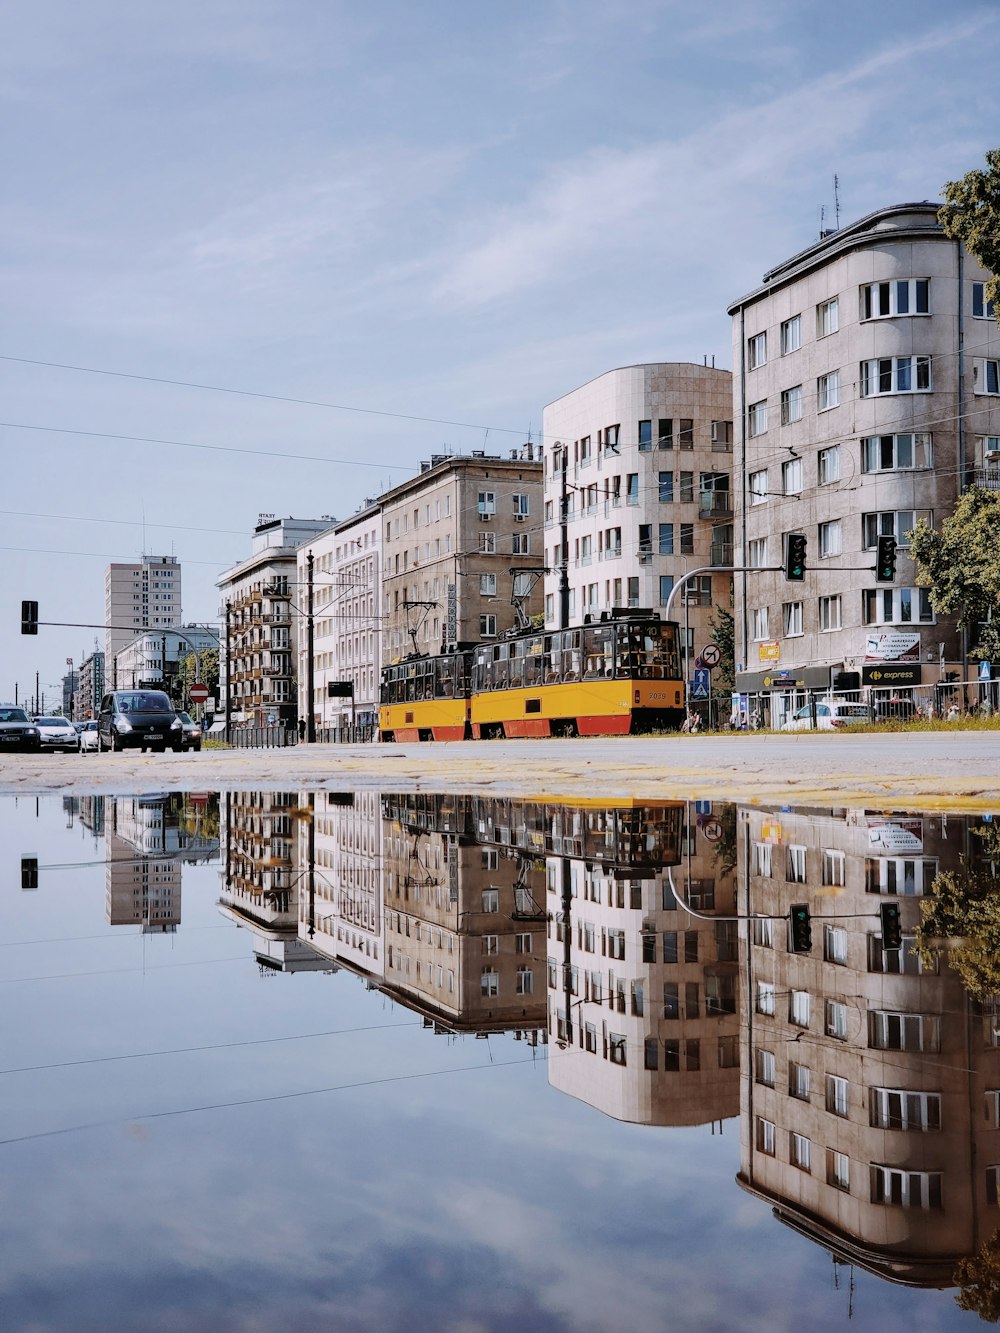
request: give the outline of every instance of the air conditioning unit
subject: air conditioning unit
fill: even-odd
[[[525,521],[529,515],[518,513],[513,515],[514,521],[521,522]]]
[[[479,516],[480,522],[488,522],[492,520],[493,515],[490,513],[480,511]]]

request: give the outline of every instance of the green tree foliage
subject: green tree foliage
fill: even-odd
[[[950,966],[958,973],[969,992],[979,1000],[1000,994],[1000,883],[994,862],[985,861],[972,864],[963,857],[959,871],[943,871],[934,878],[931,894],[921,902],[921,924],[916,934],[915,949],[925,965],[931,965],[936,954],[943,948]]]
[[[219,653],[217,649],[203,649],[198,655],[201,682],[205,684],[213,697],[217,697],[219,680]],[[185,701],[189,699],[189,688],[196,680],[195,668],[196,658],[193,652],[181,658],[174,681],[177,697]]]
[[[942,524],[939,532],[920,520],[911,536],[910,552],[916,562],[918,583],[928,588],[934,610],[939,613],[956,613],[969,634],[970,654],[974,658],[992,660],[1000,657],[1000,492],[973,487],[962,495],[953,512]]]
[[[976,1254],[961,1261],[956,1268],[954,1279],[960,1290],[955,1299],[961,1309],[978,1314],[981,1320],[988,1322],[1000,1322],[1000,1230],[996,1230]]]
[[[734,619],[731,613],[721,606],[716,606],[711,624],[711,640],[721,651],[721,658],[717,667],[713,670],[712,679],[713,689],[732,691],[735,681],[735,634]]]
[[[938,212],[938,219],[948,237],[961,240],[980,263],[993,274],[1000,274],[1000,150],[989,150],[986,155],[986,169],[972,170],[960,179],[946,184],[943,191],[947,201]],[[995,276],[987,283],[986,296],[994,302],[994,309],[1000,323],[1000,280]]]

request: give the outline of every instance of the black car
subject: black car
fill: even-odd
[[[40,733],[23,708],[16,705],[0,705],[0,752],[18,750],[23,751],[38,752],[40,748]]]
[[[168,746],[175,751],[181,751],[183,743],[183,726],[168,696],[162,691],[133,689],[116,691],[103,697],[98,718],[98,749],[118,751],[127,748],[153,749],[163,752]]]

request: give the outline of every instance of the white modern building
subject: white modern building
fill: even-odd
[[[189,625],[143,634],[121,648],[117,657],[117,688],[148,688],[169,690],[171,677],[175,675],[180,661],[193,652],[197,654],[220,646],[219,636],[213,631],[197,625]]]
[[[688,363],[647,363],[609,371],[546,406],[543,417],[544,456],[545,607],[545,628],[560,628],[560,568],[564,525],[569,585],[567,624],[580,624],[584,616],[622,607],[664,609],[677,578],[700,567],[706,568],[674,605],[679,619],[687,625],[689,649],[696,650],[709,640],[713,605],[730,606],[731,574],[711,569],[733,563],[732,382],[729,371]]]
[[[175,556],[144,556],[138,563],[112,563],[105,569],[105,616],[106,630],[105,657],[109,689],[116,687],[115,660],[118,652],[143,632],[180,624],[182,613],[181,565]]]
[[[780,723],[802,689],[875,685],[904,690],[965,674],[966,645],[953,620],[936,618],[926,589],[918,587],[907,541],[918,519],[939,526],[970,484],[1000,486],[1000,333],[983,291],[989,274],[940,228],[935,204],[889,206],[821,239],[765,275],[762,286],[731,305],[734,355],[734,415],[737,425],[739,563],[752,571],[737,578],[737,683],[743,690],[771,692],[771,723]],[[789,534],[806,538],[805,579],[789,582],[783,572]],[[899,552],[894,580],[877,581],[875,568],[878,539],[894,536]]]

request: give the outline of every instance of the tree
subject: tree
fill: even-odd
[[[943,192],[947,201],[938,211],[938,219],[948,237],[962,240],[969,251],[992,275],[1000,274],[1000,150],[989,150],[986,155],[987,170],[972,170],[959,180],[946,183]],[[986,285],[986,297],[993,302],[997,318],[1000,323],[1000,281],[995,275]]]
[[[937,613],[956,613],[969,635],[971,657],[988,660],[1000,658],[1000,492],[972,487],[961,496],[954,510],[937,531],[922,520],[918,522],[910,540],[910,552],[916,564],[918,584],[929,589],[932,606]]]
[[[977,1253],[962,1260],[956,1268],[954,1279],[960,1290],[955,1299],[961,1309],[977,1313],[982,1320],[988,1322],[1000,1322],[1000,1230],[996,1230]]]
[[[711,640],[721,652],[721,658],[713,673],[713,688],[718,691],[733,689],[735,681],[735,641],[734,618],[725,608],[720,606],[715,608],[711,626]]]
[[[950,966],[958,973],[969,992],[978,1000],[1000,994],[1000,882],[995,873],[996,867],[990,860],[971,864],[964,856],[959,871],[942,871],[933,879],[931,895],[921,901],[921,923],[915,936],[915,951],[926,965],[931,965],[943,945]]]

